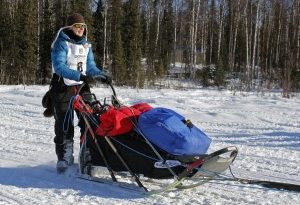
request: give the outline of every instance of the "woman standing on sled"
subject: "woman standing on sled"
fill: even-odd
[[[64,172],[74,162],[73,151],[73,139],[74,135],[73,116],[73,112],[71,102],[73,96],[77,94],[78,87],[84,82],[85,83],[81,89],[80,94],[86,93],[90,93],[90,89],[88,83],[92,81],[92,77],[99,76],[102,80],[102,82],[110,84],[111,80],[110,76],[96,66],[91,46],[87,41],[87,28],[83,16],[77,13],[75,13],[67,18],[67,26],[60,29],[57,34],[55,39],[52,44],[52,51],[51,55],[52,59],[52,69],[53,73],[51,98],[53,103],[53,109],[55,121],[55,139],[54,137],[56,155],[58,159],[56,168],[59,173]],[[81,135],[84,131],[84,122],[79,115],[79,126],[81,130]]]

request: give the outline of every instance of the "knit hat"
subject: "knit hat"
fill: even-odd
[[[76,23],[85,23],[84,18],[81,14],[77,13],[73,13],[75,14],[70,15],[67,20],[67,26],[71,26]]]

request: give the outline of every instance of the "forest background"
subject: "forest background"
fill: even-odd
[[[65,25],[67,16],[72,13],[79,12],[85,17],[88,28],[88,38],[92,44],[97,65],[110,71],[116,85],[123,85],[141,88],[152,86],[160,79],[172,78],[188,80],[204,86],[226,87],[230,82],[235,81],[235,89],[244,90],[281,88],[284,97],[289,97],[291,92],[299,92],[300,88],[300,0],[98,0],[0,0],[0,84],[48,84],[52,76],[51,59],[51,44],[58,30]]]

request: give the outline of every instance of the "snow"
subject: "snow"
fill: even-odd
[[[85,181],[74,177],[76,167],[72,167],[70,171],[63,175],[57,174],[55,169],[56,159],[53,140],[54,118],[44,118],[42,114],[41,99],[49,86],[5,86],[1,85],[0,91],[0,204],[122,204],[281,204],[300,204],[300,192],[264,188],[257,185],[249,185],[226,181],[213,181],[196,188],[166,193],[149,197],[116,186]],[[232,167],[233,174],[247,178],[255,177],[292,183],[300,184],[300,95],[289,99],[280,98],[280,93],[273,92],[261,94],[253,93],[236,93],[211,89],[178,90],[170,89],[148,89],[140,90],[116,87],[117,96],[122,103],[129,105],[138,102],[147,102],[154,107],[166,107],[174,110],[183,115],[205,131],[213,140],[209,152],[229,146],[235,145],[239,150],[238,156]],[[99,99],[111,95],[111,90],[107,87],[91,88]],[[78,154],[78,137],[75,137],[76,141],[75,153]],[[79,135],[77,127],[75,136]]]

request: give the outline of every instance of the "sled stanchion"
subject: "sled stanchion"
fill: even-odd
[[[107,159],[98,143],[98,142],[92,129],[85,115],[82,115],[88,129],[91,135],[92,139],[93,139],[97,149],[101,156],[105,165],[107,168],[110,174],[113,181],[116,182],[117,182],[117,180],[113,172],[113,171],[108,162]]]
[[[85,142],[81,143],[81,138],[80,141],[80,148],[78,158],[78,164],[80,173],[83,174],[82,163],[82,158],[81,160],[82,154],[84,149],[86,149],[86,140],[87,142],[86,138],[87,130],[88,132],[87,126],[85,126],[85,130],[83,136],[84,140],[83,141]],[[83,157],[85,157],[84,155]]]
[[[108,137],[109,136],[104,136],[104,137],[106,141],[109,145],[113,151],[119,159],[121,162],[129,172],[131,175],[135,180],[139,187],[143,188],[146,192],[148,192],[147,188],[143,186],[143,185],[137,176],[128,165],[118,151],[114,145]]]
[[[145,141],[149,146],[158,158],[162,161],[164,161],[163,157],[162,157],[154,147],[145,136],[139,129],[139,132]],[[177,174],[176,174],[168,164],[167,162],[166,165],[166,166],[169,172],[176,178],[178,178]],[[138,129],[138,128],[135,124],[134,126]]]
[[[97,139],[95,138],[94,137],[94,141],[96,145],[97,149],[99,152],[108,170],[109,171],[113,181],[116,182],[117,182],[117,180],[114,174],[112,169],[109,165],[105,155],[104,154],[98,143]]]
[[[130,120],[133,126],[137,129],[139,134],[141,134],[141,135],[145,141],[152,150],[157,157],[162,161],[166,161],[163,158],[150,142],[138,127],[136,123],[135,123],[131,120]],[[113,95],[113,102],[112,104],[117,107],[120,107],[121,104],[117,98],[115,90],[112,84],[109,84],[110,88],[112,89]],[[166,166],[168,170],[173,176],[173,177],[177,179],[178,177],[178,176],[166,162]]]

